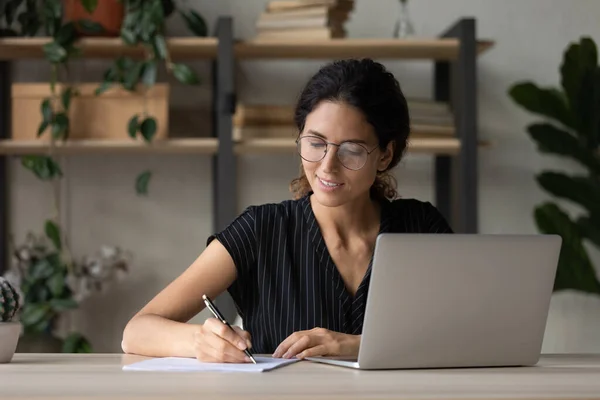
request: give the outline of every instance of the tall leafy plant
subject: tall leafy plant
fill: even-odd
[[[582,167],[583,173],[570,173],[554,170],[544,171],[536,176],[537,183],[548,193],[558,199],[572,203],[580,207],[583,211],[577,216],[572,216],[554,201],[546,201],[535,208],[534,216],[538,229],[543,233],[560,235],[563,239],[554,291],[571,290],[600,295],[600,283],[584,242],[600,247],[600,71],[597,46],[590,37],[582,37],[579,42],[570,43],[566,50],[560,67],[561,87],[540,87],[530,81],[517,83],[509,89],[509,96],[521,107],[546,119],[546,121],[533,123],[527,127],[528,134],[537,145],[540,152],[575,161]]]

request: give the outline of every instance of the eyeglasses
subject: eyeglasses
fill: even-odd
[[[366,163],[368,157],[378,146],[370,150],[361,144],[353,142],[343,142],[339,144],[328,142],[322,138],[315,136],[303,136],[296,140],[297,150],[300,156],[305,160],[309,162],[317,162],[322,160],[325,156],[328,150],[328,145],[338,146],[337,156],[341,164],[346,168],[352,170],[360,170]]]

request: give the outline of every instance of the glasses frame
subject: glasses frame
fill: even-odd
[[[323,160],[327,154],[329,149],[329,145],[331,145],[340,148],[343,144],[348,143],[352,143],[361,147],[367,152],[367,156],[365,159],[365,161],[361,167],[355,169],[347,167],[342,161],[339,157],[339,152],[336,152],[336,156],[341,165],[345,168],[349,170],[356,171],[362,169],[366,163],[370,154],[376,150],[380,145],[376,145],[373,149],[369,150],[365,145],[350,140],[337,143],[329,142],[322,137],[317,136],[313,135],[299,136],[295,141],[298,153],[302,159],[308,162],[319,162]],[[323,152],[323,156],[318,160],[314,161],[308,160],[302,156],[299,141],[304,138],[313,138],[322,140],[326,145],[325,151]]]

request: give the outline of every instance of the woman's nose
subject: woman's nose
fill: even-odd
[[[324,157],[321,161],[321,166],[325,172],[332,172],[336,171],[339,167],[339,161],[337,155],[338,147],[332,145],[328,145],[326,153]]]

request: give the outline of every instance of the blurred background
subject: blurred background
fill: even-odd
[[[20,341],[21,350],[60,348],[66,351],[119,352],[122,330],[131,316],[194,261],[205,246],[207,237],[214,232],[213,161],[215,148],[211,142],[194,142],[195,151],[133,151],[126,142],[134,140],[143,148],[146,139],[159,141],[180,136],[212,136],[212,59],[188,57],[167,73],[165,59],[138,65],[120,61],[115,41],[95,50],[101,57],[78,58],[63,41],[72,34],[60,24],[85,19],[77,27],[91,37],[102,23],[106,32],[100,37],[145,35],[135,16],[108,1],[56,1],[56,9],[34,9],[34,2],[3,1],[1,52],[4,95],[2,103],[10,102],[12,112],[2,114],[6,128],[1,152],[7,156],[5,276],[21,280],[21,291],[31,291],[22,316],[28,321],[29,339]],[[477,39],[492,43],[476,57],[477,134],[486,144],[477,149],[478,233],[537,233],[554,229],[570,243],[561,263],[575,278],[553,295],[543,348],[543,352],[600,352],[600,218],[599,159],[600,119],[600,75],[592,44],[600,39],[600,2],[592,0],[454,0],[363,0],[301,4],[304,0],[273,2],[265,0],[191,0],[175,2],[176,9],[165,18],[164,39],[214,36],[218,17],[231,17],[235,39],[241,42],[354,40],[359,39],[432,41],[465,17],[475,20]],[[291,106],[308,78],[329,59],[246,59],[233,62],[238,105]],[[244,152],[235,156],[236,212],[250,205],[290,199],[289,182],[298,174],[299,158],[291,151]],[[432,106],[434,61],[425,59],[412,60],[388,58],[382,61],[395,75],[408,98],[422,101],[427,125],[436,125],[441,136],[449,124],[446,109]],[[395,171],[401,196],[434,202],[434,157],[426,152],[409,153]],[[567,154],[565,158],[539,150],[538,139],[528,133],[529,125],[540,122],[570,125],[568,138],[546,127],[542,147]],[[94,92],[106,80],[123,86],[156,82],[146,95],[108,91],[100,101]],[[62,140],[91,140],[89,149],[51,152],[38,141]],[[73,277],[48,267],[57,244],[73,262]],[[596,78],[586,81],[579,67],[561,71],[566,52],[574,45],[569,54],[575,64],[595,66]],[[160,55],[163,43],[149,27],[150,49]],[[538,174],[551,171],[585,178],[564,181],[564,176]],[[57,38],[55,47],[34,40],[52,35]],[[571,96],[575,87],[587,87],[592,95]],[[64,94],[69,84],[84,84],[78,93]],[[536,224],[535,208],[550,201],[560,207],[539,208]],[[45,250],[29,234],[47,238]],[[511,89],[526,81],[538,87],[522,86],[511,97]],[[55,100],[45,104],[56,79]],[[79,110],[58,115],[65,104]],[[105,138],[99,124],[109,124],[111,131]],[[236,115],[235,127],[244,128],[243,116]],[[568,73],[566,95],[562,91],[563,73]],[[202,322],[207,316],[203,311],[190,322]],[[75,295],[59,295],[66,284]],[[240,135],[251,135],[253,130],[233,129]],[[289,139],[290,130],[280,129]],[[68,72],[60,63],[69,62]]]

